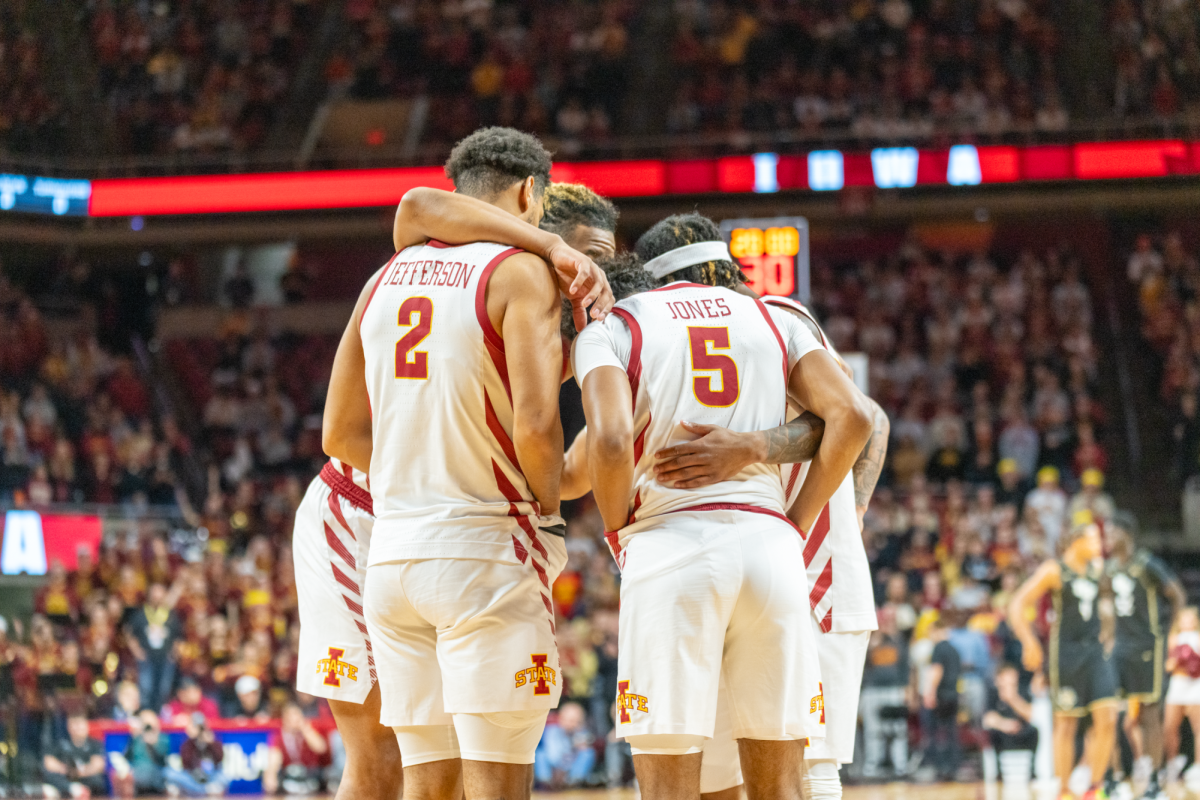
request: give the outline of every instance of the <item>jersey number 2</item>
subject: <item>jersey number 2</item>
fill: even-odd
[[[432,299],[425,297],[409,297],[400,305],[397,324],[403,327],[412,326],[410,330],[398,340],[396,347],[396,378],[424,380],[428,378],[427,352],[413,350],[430,334],[433,310]],[[413,322],[414,314],[418,318]]]
[[[694,372],[720,371],[720,390],[713,390],[713,376],[696,376],[693,381],[694,394],[701,404],[711,407],[727,407],[735,403],[739,394],[738,372],[736,363],[729,355],[715,354],[711,350],[726,350],[730,348],[729,328],[704,327],[688,327],[692,368]]]

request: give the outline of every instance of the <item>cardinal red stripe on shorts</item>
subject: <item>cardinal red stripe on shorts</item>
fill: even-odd
[[[819,625],[823,633],[830,633],[832,628],[832,609],[831,607],[819,624]]]
[[[362,606],[344,595],[342,595],[345,603],[351,612],[356,614],[365,618],[364,612]]]
[[[672,510],[666,513],[675,513],[699,511],[733,510],[761,514],[774,517],[786,523],[799,532],[799,528],[787,517],[783,514],[772,510],[746,504],[717,502],[703,504]]]
[[[496,256],[485,266],[477,284],[475,303],[476,318],[483,332],[487,350],[498,372],[511,404],[512,396],[506,362],[503,339],[495,329],[487,313],[486,300],[486,291],[489,280],[498,265],[510,256],[523,252],[520,248],[507,248]]]
[[[484,392],[486,424],[514,468],[523,476],[513,442],[501,424],[496,414],[495,408],[485,388]]]
[[[335,564],[331,563],[331,565],[334,577],[337,582],[357,595],[361,596],[361,591],[357,583],[344,574]]]
[[[803,555],[806,566],[812,563],[821,545],[825,541],[830,529],[830,512],[828,502],[823,508],[809,536]]]
[[[338,471],[331,460],[323,466],[319,477],[333,492],[345,499],[354,507],[369,514],[373,515],[373,503],[371,494],[353,481],[353,468],[343,463],[343,469],[349,473],[349,477]]]
[[[337,555],[341,557],[348,567],[352,570],[357,571],[356,562],[354,557],[345,546],[337,537],[328,523],[323,522],[327,544]]]
[[[337,521],[353,540],[358,541],[353,531],[348,524],[338,504],[338,493],[335,491],[331,491],[327,498],[327,502],[332,513]]]

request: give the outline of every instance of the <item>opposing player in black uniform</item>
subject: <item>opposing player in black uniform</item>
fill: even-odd
[[[1096,523],[1076,524],[1059,542],[1061,558],[1044,562],[1017,591],[1009,607],[1009,623],[1022,645],[1024,667],[1035,672],[1043,667],[1043,650],[1031,624],[1036,605],[1047,592],[1053,595],[1055,618],[1049,640],[1048,664],[1054,717],[1053,741],[1055,770],[1062,783],[1063,797],[1071,797],[1065,785],[1076,763],[1075,748],[1078,720],[1091,714],[1092,734],[1085,749],[1084,760],[1091,771],[1092,788],[1084,795],[1086,800],[1107,798],[1101,782],[1108,767],[1115,740],[1118,706],[1116,672],[1102,642],[1100,583],[1103,573],[1101,532]]]
[[[1106,527],[1105,536],[1110,559],[1107,565],[1107,573],[1112,587],[1115,618],[1115,644],[1112,658],[1118,677],[1119,690],[1131,702],[1126,717],[1125,728],[1135,756],[1135,777],[1138,772],[1136,761],[1145,756],[1150,762],[1149,782],[1143,796],[1148,800],[1155,800],[1162,794],[1158,774],[1163,765],[1163,683],[1165,674],[1166,636],[1175,613],[1186,604],[1186,594],[1180,582],[1165,564],[1146,549],[1136,547],[1133,536],[1134,522],[1128,515],[1119,513]]]

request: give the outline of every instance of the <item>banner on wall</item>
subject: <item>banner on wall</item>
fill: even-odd
[[[0,547],[0,575],[45,575],[50,565],[59,560],[67,570],[77,569],[80,550],[86,550],[95,562],[102,536],[102,518],[94,515],[45,513],[28,509],[7,510],[4,517],[3,537]]]

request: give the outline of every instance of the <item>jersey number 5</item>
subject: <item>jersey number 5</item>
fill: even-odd
[[[701,404],[711,407],[727,407],[735,403],[739,394],[738,372],[736,363],[729,355],[715,354],[711,350],[729,350],[730,344],[728,328],[702,327],[688,327],[692,368],[694,372],[720,371],[720,390],[713,390],[713,376],[696,376],[693,381],[694,394]]]
[[[396,378],[424,380],[428,378],[427,352],[413,350],[430,334],[433,310],[432,299],[425,297],[409,297],[399,307],[398,324],[403,327],[412,326],[410,330],[398,340],[396,347]],[[414,314],[417,319],[413,322]]]

